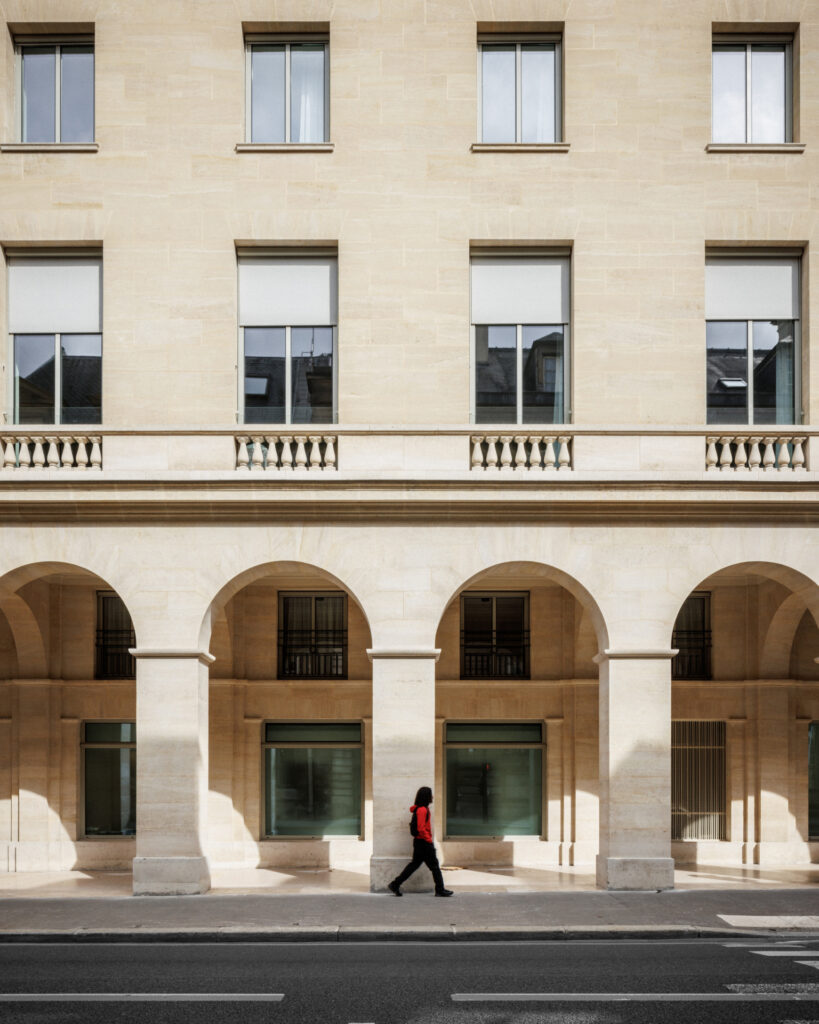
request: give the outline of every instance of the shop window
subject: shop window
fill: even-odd
[[[543,727],[541,723],[476,723],[448,723],[445,727],[445,832],[447,837],[481,837],[538,836],[542,835],[543,776],[544,756]]]
[[[134,722],[85,722],[82,747],[84,786],[84,835],[89,836],[132,836],[136,831],[136,731]]]
[[[672,725],[672,762],[671,779],[672,795],[671,840],[726,840],[726,722],[712,721],[674,721]]]
[[[265,837],[291,837],[360,836],[362,831],[362,778],[363,744],[361,723],[305,723],[279,722],[266,724],[263,743],[265,788]]]

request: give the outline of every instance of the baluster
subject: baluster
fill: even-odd
[[[4,447],[3,469],[15,469],[17,465],[17,457],[15,445],[15,438],[9,437],[3,437],[2,440]]]
[[[320,444],[322,440],[320,436],[309,436],[309,440],[311,444],[309,463],[309,468],[312,469],[317,470],[321,469],[321,455]]]
[[[58,439],[55,437],[46,437],[45,440],[48,446],[46,452],[46,459],[48,468],[59,468],[60,463],[57,445]]]
[[[755,470],[759,468],[761,464],[761,455],[759,445],[762,439],[758,437],[751,437],[750,439],[749,470]]]
[[[790,470],[790,454],[789,445],[792,439],[788,437],[779,437],[779,450],[777,460],[777,469],[780,471]]]
[[[295,458],[295,466],[297,470],[306,470],[307,466],[307,458],[305,444],[307,439],[306,436],[296,436],[295,439],[297,446]]]
[[[486,441],[488,446],[486,458],[487,469],[493,469],[497,468],[498,462],[498,455],[496,446],[498,441],[497,435],[492,437],[486,437]]]
[[[98,437],[90,437],[89,440],[91,442],[90,463],[90,468],[93,470],[101,471],[102,467],[102,461],[101,438],[97,436]]]
[[[558,437],[559,446],[558,465],[558,470],[564,470],[569,469],[571,460],[569,446],[570,436]]]
[[[794,447],[791,460],[794,471],[804,471],[806,459],[803,446],[807,438],[801,437],[793,437],[793,443]]]
[[[77,444],[77,453],[76,460],[78,469],[84,470],[88,468],[87,438],[83,436],[81,437],[76,437],[75,440]]]
[[[721,449],[719,462],[721,471],[730,471],[732,468],[732,462],[731,443],[733,439],[729,437],[720,438]]]
[[[264,468],[266,471],[278,469],[278,451],[277,447],[278,435],[267,435],[263,438],[267,445],[267,450]]]
[[[237,450],[237,457],[236,468],[241,470],[249,468],[249,457],[248,446],[249,437],[245,436],[236,436]]]
[[[554,447],[555,437],[544,437],[545,444],[544,463],[544,469],[550,471],[555,469],[556,455]]]
[[[325,468],[333,470],[336,469],[336,465],[335,436],[329,435],[324,438],[326,446],[325,449]]]
[[[736,449],[734,458],[735,470],[742,471],[747,469],[747,462],[746,443],[748,439],[744,436],[735,438]]]
[[[478,471],[483,469],[482,437],[476,435],[471,437],[471,442],[472,446],[470,468],[474,471]]]
[[[43,449],[42,438],[36,437],[34,440],[34,448],[32,458],[32,462],[35,468],[44,468],[45,464],[45,454]]]
[[[264,464],[263,436],[251,436],[251,440],[253,447],[250,466],[251,471],[262,471]]]
[[[717,437],[709,436],[706,439],[706,471],[716,471],[718,467],[718,454],[716,446]]]
[[[764,471],[772,471],[775,467],[775,452],[774,447],[776,439],[772,437],[763,438],[764,452],[762,466]]]
[[[292,447],[291,447],[293,438],[289,436],[282,436],[280,439],[282,443],[281,466],[283,470],[288,470],[292,469]]]
[[[528,440],[530,444],[529,467],[529,471],[542,471],[542,458],[540,446],[541,436],[530,436]]]
[[[511,467],[512,457],[510,443],[512,439],[510,436],[501,436],[500,441],[502,446],[500,459],[501,465],[501,469],[506,470]]]
[[[69,437],[65,437],[62,442],[61,465],[65,468],[73,468],[74,464],[74,456],[72,446],[75,438]]]
[[[527,439],[525,436],[515,436],[513,439],[516,446],[514,458],[514,466],[515,470],[521,470],[525,468],[526,464],[526,456],[525,443]]]
[[[29,446],[31,439],[28,437],[19,437],[19,463],[18,468],[23,469],[27,469],[31,468],[31,450]]]

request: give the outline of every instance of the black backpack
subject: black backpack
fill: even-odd
[[[418,830],[417,813],[417,808],[413,810],[409,826],[410,832],[413,838],[417,838],[419,834]]]

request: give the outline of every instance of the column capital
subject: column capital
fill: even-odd
[[[215,657],[207,651],[198,649],[172,648],[129,648],[129,654],[135,658],[140,659],[196,659],[207,666],[215,661]]]
[[[441,650],[436,648],[406,647],[404,648],[371,648],[366,651],[368,657],[371,662],[377,659],[432,659],[437,662],[440,656]]]
[[[593,661],[598,664],[610,660],[626,660],[639,659],[643,660],[652,659],[657,660],[670,659],[678,655],[678,649],[666,648],[640,648],[638,649],[606,649],[594,656]]]

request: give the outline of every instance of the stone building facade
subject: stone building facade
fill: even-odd
[[[366,868],[377,891],[407,857],[407,808],[419,784],[434,784],[437,836],[450,863],[543,867],[595,864],[601,887],[669,888],[675,863],[800,864],[819,857],[819,552],[816,534],[819,361],[811,359],[819,169],[819,5],[803,0],[696,0],[686,5],[588,0],[177,0],[0,0],[0,314],[7,326],[0,484],[0,871],[133,867],[135,893],[196,893],[208,888],[210,865]]]

